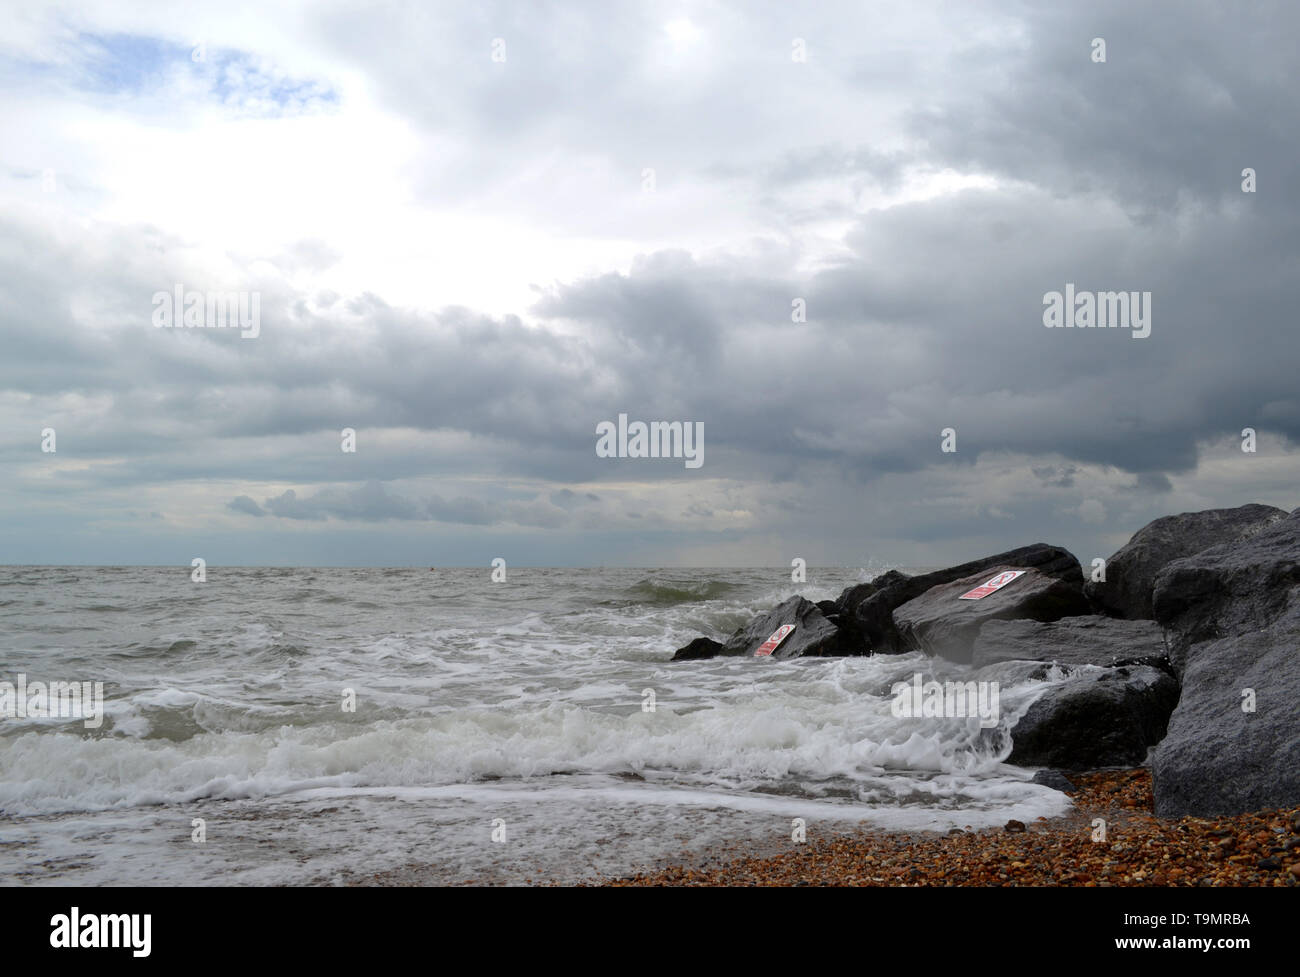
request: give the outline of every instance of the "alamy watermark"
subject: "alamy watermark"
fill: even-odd
[[[981,728],[991,728],[997,725],[1000,717],[999,702],[999,683],[984,681],[952,682],[923,681],[923,675],[917,671],[910,682],[900,681],[891,686],[890,694],[895,696],[890,709],[896,718],[952,718],[979,717]]]
[[[1102,292],[1076,291],[1074,283],[1066,283],[1065,292],[1051,291],[1043,295],[1044,310],[1042,320],[1047,328],[1130,328],[1132,338],[1140,339],[1149,336],[1151,329],[1152,295],[1151,291],[1108,291]]]
[[[260,334],[260,292],[186,291],[182,284],[177,283],[171,292],[159,291],[152,295],[153,312],[151,321],[155,328],[198,328],[239,329],[241,338],[257,338]]]
[[[73,906],[67,914],[56,914],[50,918],[51,931],[49,942],[52,948],[85,949],[121,948],[131,950],[134,958],[145,958],[151,954],[151,914],[82,914],[77,906]]]
[[[104,712],[103,682],[28,682],[26,674],[18,673],[16,684],[0,680],[0,719],[53,719],[82,720],[86,729],[97,729],[102,725]]]
[[[703,465],[703,422],[651,422],[633,421],[629,423],[627,414],[619,413],[617,422],[603,421],[596,424],[596,456],[602,458],[683,458],[686,469],[697,469]]]

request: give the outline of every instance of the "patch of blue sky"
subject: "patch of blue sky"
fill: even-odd
[[[137,94],[166,83],[168,73],[180,62],[192,63],[193,46],[178,44],[148,36],[127,34],[97,35],[82,33],[81,38],[80,86],[108,94]]]
[[[288,78],[270,71],[264,63],[241,52],[221,51],[211,58],[213,68],[212,93],[224,103],[247,109],[260,110],[259,114],[294,114],[305,111],[336,106],[338,102],[337,93],[320,82]]]
[[[274,71],[265,60],[240,51],[176,43],[149,36],[126,34],[103,35],[81,34],[74,83],[77,87],[109,95],[141,95],[166,87],[179,70],[192,71],[197,79],[205,80],[212,99],[245,113],[270,116],[295,114],[337,106],[339,97],[329,86],[318,81],[289,78]]]

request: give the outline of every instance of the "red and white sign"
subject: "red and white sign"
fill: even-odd
[[[957,599],[966,600],[976,600],[984,598],[1005,586],[1028,571],[1022,570],[1010,570],[1000,573],[984,583],[962,595]]]
[[[755,652],[755,656],[770,656],[790,633],[795,629],[795,625],[783,625],[774,632]]]

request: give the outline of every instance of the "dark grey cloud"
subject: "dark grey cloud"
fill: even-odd
[[[591,492],[577,493],[566,487],[550,494],[548,498],[551,504],[564,509],[570,510],[578,508],[593,502],[599,502],[599,496]]]
[[[1031,466],[1031,472],[1043,485],[1066,488],[1072,487],[1075,483],[1075,476],[1079,470],[1078,465],[1068,465],[1058,466],[1044,465],[1044,466]]]
[[[1123,204],[1137,219],[1149,219],[1196,201],[1239,200],[1242,167],[1256,167],[1280,194],[1297,185],[1297,129],[1277,121],[1295,117],[1295,104],[1282,79],[1295,77],[1300,61],[1295,46],[1286,42],[1300,26],[1300,10],[1287,2],[1262,2],[1243,7],[1215,3],[1166,0],[1140,4],[1103,0],[1097,3],[1044,5],[1024,12],[1024,42],[974,51],[952,69],[978,81],[952,89],[941,103],[914,110],[911,123],[931,154],[955,165],[989,170],[1065,193],[1100,193]],[[1091,61],[1091,41],[1097,36],[1106,40],[1106,63]]]
[[[266,515],[266,511],[261,507],[251,498],[245,495],[241,495],[228,502],[227,506],[231,511],[257,517],[261,517]]]
[[[287,489],[279,496],[264,501],[265,510],[275,516],[287,519],[317,521],[332,517],[339,519],[369,522],[391,520],[410,520],[423,518],[421,507],[414,502],[389,493],[380,482],[373,480],[351,489],[323,488],[309,496],[299,497],[294,489]]]

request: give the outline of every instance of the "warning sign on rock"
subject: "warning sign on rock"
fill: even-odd
[[[762,656],[770,656],[787,636],[796,629],[794,625],[783,625],[768,638],[755,652],[755,657]]]
[[[964,600],[977,600],[987,596],[1002,588],[1028,571],[1022,570],[1008,570],[1000,573],[984,583],[962,595],[957,599]]]

